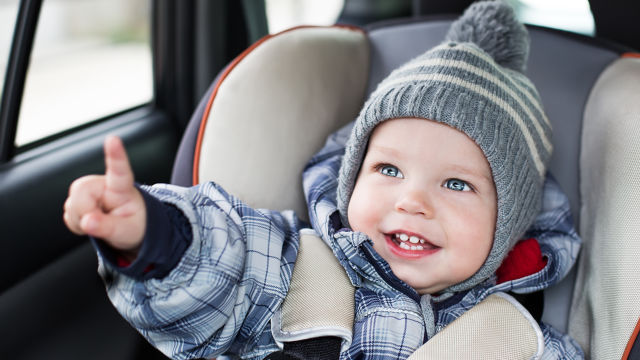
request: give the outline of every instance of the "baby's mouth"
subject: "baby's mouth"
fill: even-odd
[[[397,233],[389,234],[391,240],[394,244],[402,249],[412,251],[431,251],[439,248],[426,240],[416,235],[399,232]]]

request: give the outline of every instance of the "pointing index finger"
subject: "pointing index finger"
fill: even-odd
[[[134,177],[123,143],[117,136],[108,136],[105,140],[104,144],[106,175],[106,189],[117,193],[126,193],[133,187]]]

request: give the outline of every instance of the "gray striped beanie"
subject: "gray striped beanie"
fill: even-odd
[[[337,198],[338,206],[343,222],[348,225],[348,205],[367,147],[368,140],[374,128],[384,120],[398,118],[424,118],[449,125],[463,132],[476,142],[488,160],[497,192],[497,211],[496,230],[491,251],[483,266],[470,278],[445,290],[459,291],[471,288],[494,274],[506,255],[533,222],[541,206],[542,188],[547,164],[552,151],[550,124],[544,113],[539,95],[530,80],[523,74],[528,56],[529,43],[527,30],[516,18],[513,9],[501,1],[486,1],[472,4],[458,20],[453,23],[443,43],[401,66],[381,82],[366,102],[356,120],[347,144],[339,175]]]

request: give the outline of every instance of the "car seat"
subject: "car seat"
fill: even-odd
[[[212,180],[255,208],[294,209],[303,220],[307,215],[301,182],[301,173],[306,163],[322,145],[326,136],[354,119],[368,94],[391,70],[442,41],[452,20],[416,19],[382,24],[365,30],[351,26],[299,27],[266,37],[251,46],[223,70],[203,97],[185,132],[175,161],[172,183],[187,186]],[[640,275],[636,264],[640,254],[640,217],[636,214],[640,204],[640,129],[640,56],[631,50],[596,39],[544,28],[530,26],[531,44],[528,75],[537,86],[554,129],[554,151],[549,168],[568,195],[576,226],[584,241],[576,277],[573,271],[561,283],[545,292],[544,320],[559,330],[570,333],[593,359],[615,358],[640,356],[640,344],[633,345],[640,328]]]

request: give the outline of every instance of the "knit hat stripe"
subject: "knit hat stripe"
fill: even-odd
[[[544,112],[538,95],[535,89],[529,85],[530,83],[525,80],[521,81],[512,74],[505,74],[506,71],[514,72],[513,71],[494,66],[495,62],[491,60],[485,53],[471,46],[459,46],[453,49],[446,46],[440,46],[434,49],[442,51],[433,51],[428,58],[422,59],[418,58],[413,61],[406,64],[393,72],[389,77],[399,76],[405,72],[411,72],[420,71],[424,67],[437,66],[454,67],[462,69],[491,81],[505,90],[512,97],[518,101],[532,119],[538,118],[542,119],[547,128],[551,130],[551,124]],[[470,54],[478,59],[473,58],[469,61],[464,61],[456,59],[449,55],[457,53]],[[537,112],[536,117],[530,114],[529,106],[522,105],[523,94],[530,105],[534,107]],[[440,57],[441,54],[448,54],[448,57]],[[483,67],[475,66],[479,63]],[[548,148],[547,143],[544,147]],[[517,90],[517,94],[513,92]]]
[[[536,105],[537,110],[543,115],[546,123],[549,127],[552,127],[551,124],[542,107],[542,101],[538,92],[534,85],[531,82],[524,74],[516,72],[512,70],[506,69],[511,73],[509,77],[513,82],[518,84],[522,87],[528,90],[529,96],[534,100],[532,100]]]
[[[522,93],[532,102],[538,111],[542,114],[542,118],[547,126],[551,129],[551,124],[544,112],[536,89],[527,78],[523,74],[511,69],[497,66],[495,60],[489,55],[472,44],[464,43],[456,47],[454,51],[466,52],[473,55],[478,58],[483,60],[483,62],[489,66],[491,71],[501,75],[501,77],[508,79],[511,83],[521,85],[517,88],[525,90]]]
[[[412,82],[431,81],[435,81],[457,85],[484,97],[500,107],[511,116],[523,135],[533,158],[538,173],[542,176],[546,170],[542,156],[529,129],[518,112],[508,103],[503,99],[488,91],[482,86],[447,74],[437,73],[432,74],[420,74],[393,79],[389,79],[384,82],[384,86],[376,91],[384,92],[384,89],[405,85]],[[534,118],[534,125],[542,144],[548,141],[544,131]],[[551,147],[545,146],[542,150],[546,152],[545,158],[551,153]]]
[[[545,132],[550,132],[550,127],[543,129],[541,123],[535,119],[543,118],[546,124],[548,120],[542,111],[538,101],[532,97],[529,93],[523,90],[518,84],[511,83],[518,88],[520,94],[516,93],[513,88],[485,70],[474,66],[470,63],[458,60],[453,60],[433,59],[422,60],[413,66],[403,70],[403,72],[389,77],[392,78],[395,76],[402,80],[402,73],[414,74],[418,70],[422,71],[424,76],[430,70],[437,72],[441,70],[440,68],[456,68],[489,81],[516,101],[520,107],[526,114],[535,128],[537,134],[545,134]],[[545,150],[549,153],[553,146],[548,136],[540,135],[541,140]],[[385,91],[389,86],[398,85],[394,81],[375,90]],[[526,94],[529,99],[523,99],[521,94]],[[458,77],[464,78],[466,74],[457,74]],[[406,76],[405,74],[404,78],[413,77],[417,75]],[[536,114],[531,113],[536,110],[538,110]]]

